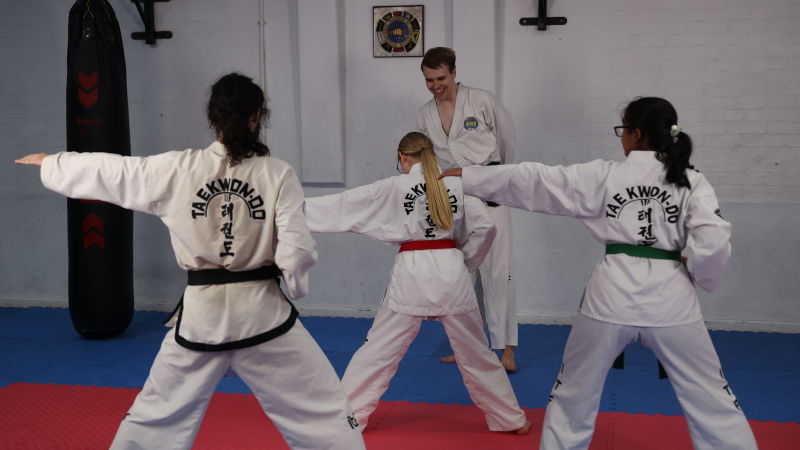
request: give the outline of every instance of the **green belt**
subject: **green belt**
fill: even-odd
[[[630,256],[654,259],[663,259],[681,261],[681,253],[678,251],[668,251],[647,246],[642,246],[627,244],[615,243],[606,245],[606,254],[626,254]]]

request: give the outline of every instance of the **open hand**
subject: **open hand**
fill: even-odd
[[[43,159],[49,154],[45,153],[37,153],[35,154],[31,154],[15,160],[15,164],[22,165],[26,165],[41,166]]]
[[[439,179],[450,176],[461,177],[462,175],[462,168],[450,168],[442,172],[438,178]]]

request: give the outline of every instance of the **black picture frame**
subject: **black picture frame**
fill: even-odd
[[[424,53],[424,5],[398,5],[396,6],[373,6],[373,25],[372,29],[373,39],[373,57],[377,58],[390,57],[422,57]]]

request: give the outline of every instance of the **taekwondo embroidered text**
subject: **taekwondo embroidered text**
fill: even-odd
[[[207,217],[209,203],[214,197],[221,194],[225,194],[225,201],[229,202],[232,195],[241,198],[247,206],[249,210],[249,214],[252,219],[264,220],[266,216],[265,210],[263,209],[264,201],[247,182],[234,178],[221,178],[207,183],[195,193],[203,202],[192,202],[192,218],[195,219],[199,216]]]
[[[680,215],[680,207],[675,204],[670,204],[672,194],[658,186],[633,186],[625,188],[625,194],[617,193],[611,197],[617,203],[609,202],[606,206],[606,217],[617,218],[621,213],[624,207],[632,201],[638,201],[645,205],[649,203],[649,200],[654,200],[661,204],[664,215],[668,223],[676,223]]]

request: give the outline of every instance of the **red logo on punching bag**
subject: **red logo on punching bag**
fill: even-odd
[[[104,221],[96,215],[92,213],[85,218],[82,226],[84,235],[83,238],[83,248],[84,250],[93,245],[97,246],[102,250],[104,250],[105,242],[103,234],[104,228]]]
[[[87,76],[81,72],[78,72],[78,82],[79,86],[78,93],[78,100],[84,107],[89,108],[97,102],[99,88],[97,88],[98,78],[98,74],[96,71]]]

